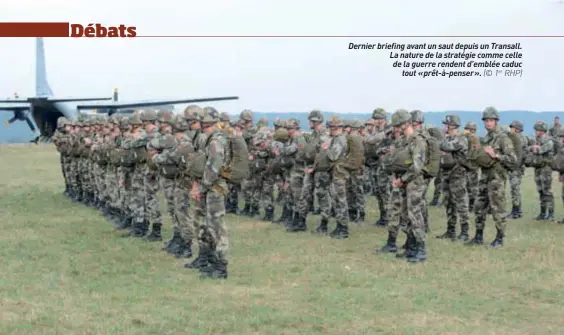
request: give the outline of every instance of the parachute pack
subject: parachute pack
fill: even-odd
[[[436,177],[438,175],[440,168],[441,157],[440,153],[439,142],[436,137],[423,134],[420,134],[425,140],[427,144],[427,148],[425,157],[426,161],[423,170],[424,173],[427,177],[432,178]]]
[[[348,154],[347,154],[345,162],[343,166],[350,171],[356,171],[360,169],[364,166],[364,158],[365,160],[364,151],[364,145],[362,137],[359,135],[347,135]]]
[[[469,132],[463,135],[467,138],[468,146],[468,150],[465,158],[459,159],[459,164],[466,168],[467,170],[472,171],[476,171],[479,167],[476,161],[476,157],[477,158],[481,149],[481,145],[479,137],[472,133]]]

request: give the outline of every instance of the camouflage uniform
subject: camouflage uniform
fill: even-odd
[[[120,122],[117,117],[113,116],[109,118],[108,123],[109,131],[107,136],[105,137],[103,145],[103,151],[106,156],[107,162],[104,173],[107,193],[107,205],[106,216],[110,222],[114,223],[118,227],[125,218],[120,208],[119,199],[120,188],[117,170],[119,165],[119,157],[118,146],[121,135],[119,128]]]
[[[459,162],[467,158],[469,142],[465,135],[460,134],[452,135],[448,133],[440,145],[440,150],[447,155],[451,155],[455,163],[454,167],[442,168],[443,176],[443,190],[445,202],[447,221],[447,231],[443,234],[436,237],[442,239],[456,239],[456,228],[457,220],[459,220],[461,225],[461,232],[458,238],[464,241],[468,240],[469,219],[468,196],[466,187],[467,181],[467,169]],[[456,115],[447,115],[443,123],[451,129],[458,129],[461,124],[460,118]]]
[[[305,136],[300,131],[299,120],[291,118],[287,121],[285,126],[290,134],[291,138],[290,142],[284,147],[283,154],[285,156],[292,157],[294,160],[294,164],[289,173],[289,184],[291,192],[291,196],[293,215],[292,214],[293,220],[287,227],[287,231],[292,232],[306,231],[306,226],[305,222],[306,218],[301,215],[299,211],[299,204],[301,200],[301,196],[303,187],[303,183],[305,171],[305,159],[303,149],[307,142]]]
[[[270,143],[272,135],[267,128],[261,128],[253,137],[253,145],[250,151],[251,161],[250,168],[250,176],[249,183],[251,207],[249,215],[252,217],[260,215],[260,207],[264,208],[265,212],[264,221],[272,221],[274,213],[273,200],[273,191],[274,181],[267,171],[267,167],[271,158]]]
[[[123,139],[122,145],[123,149],[127,151],[130,158],[129,162],[133,165],[131,171],[131,186],[129,194],[129,207],[132,218],[132,229],[127,233],[121,236],[126,237],[132,236],[135,237],[141,237],[145,236],[148,230],[148,223],[145,218],[145,186],[144,179],[146,166],[145,165],[147,157],[146,148],[148,141],[148,137],[146,133],[142,128],[143,123],[138,114],[135,114],[130,117],[129,122],[133,127],[131,134]]]
[[[554,197],[552,191],[552,170],[550,162],[554,154],[554,148],[555,146],[552,138],[547,135],[548,127],[544,122],[539,121],[535,124],[534,128],[537,134],[536,143],[537,141],[538,146],[534,146],[530,149],[533,155],[539,156],[539,159],[543,161],[542,167],[535,167],[534,172],[535,182],[540,201],[540,213],[535,220],[554,220]]]
[[[347,202],[349,205],[349,216],[350,220],[359,223],[363,223],[365,218],[365,205],[364,182],[364,162],[361,169],[355,170],[349,169],[350,176],[347,185]],[[363,123],[357,120],[352,120],[349,125],[348,136],[357,137],[361,137],[360,131]],[[362,152],[364,160],[364,146]],[[362,139],[358,140],[362,143]],[[346,161],[349,161],[348,156]]]
[[[556,134],[559,141],[560,142],[558,147],[559,147],[558,151],[560,155],[564,154],[564,129],[560,127],[557,134]],[[564,204],[564,173],[559,173],[559,180],[561,184],[561,199]],[[561,220],[557,222],[560,224],[564,224],[564,219]]]
[[[469,201],[469,212],[473,212],[476,199],[477,198],[478,188],[480,169],[467,171],[467,189]],[[469,121],[465,126],[465,131],[469,132],[475,135],[477,131],[477,124],[473,121]]]
[[[69,124],[69,120],[61,116],[57,121],[57,129],[52,138],[52,142],[55,146],[60,155],[60,161],[62,174],[65,184],[65,189],[64,194],[69,196],[70,185],[69,160],[68,156],[69,136],[68,132],[70,127],[66,126]]]
[[[243,110],[240,114],[239,119],[241,128],[243,129],[243,136],[249,148],[252,147],[252,140],[256,129],[252,127],[253,117],[252,111],[248,110]],[[243,182],[240,186],[240,192],[242,192],[245,203],[244,208],[240,213],[240,214],[249,216],[252,215],[251,210],[252,183],[249,178]]]
[[[217,110],[207,107],[201,121],[203,128],[209,127],[206,130],[211,139],[206,140],[207,145],[204,148],[207,160],[203,176],[199,184],[201,212],[205,213],[206,223],[200,225],[201,229],[198,238],[206,256],[207,262],[207,266],[200,267],[201,277],[222,278],[227,278],[228,274],[227,269],[228,262],[227,257],[227,253],[229,249],[229,242],[227,232],[227,227],[224,220],[225,210],[225,197],[228,191],[227,183],[220,173],[230,160],[227,140],[219,128],[213,128],[219,120]]]
[[[412,119],[412,124],[415,130],[419,133],[426,137],[432,137],[430,133],[427,130],[424,124],[424,116],[422,111],[418,110],[414,110],[410,112]],[[428,208],[426,200],[429,187],[430,183],[433,178],[429,177],[425,174],[425,189],[423,197],[425,200],[423,204],[423,214],[424,218],[425,230],[427,233],[430,231],[429,224],[429,217]]]
[[[516,219],[522,217],[522,206],[521,185],[523,176],[525,171],[524,160],[520,157],[518,163],[519,167],[509,172],[509,179],[511,192],[512,204],[512,210],[508,216]],[[522,121],[514,120],[510,126],[513,132],[515,132],[519,137],[522,145],[520,150],[524,153],[527,149],[527,141],[526,137],[522,133],[524,127]]]
[[[411,164],[408,164],[406,172],[395,172],[394,179],[402,184],[399,188],[401,199],[403,221],[408,223],[407,231],[410,242],[406,250],[405,255],[409,263],[423,262],[426,258],[426,237],[423,213],[424,209],[424,199],[423,197],[426,186],[423,170],[426,159],[425,154],[427,150],[427,143],[423,136],[411,126],[412,115],[405,110],[397,110],[392,117],[392,126],[402,128],[405,136],[403,140],[404,144],[402,151],[409,156]],[[390,241],[391,236],[389,235],[388,240],[388,244],[395,241]],[[411,128],[411,134],[405,134]]]
[[[375,178],[373,178],[373,172],[376,168],[376,164],[378,163],[378,157],[376,154],[376,148],[365,148],[365,164],[364,173],[365,195],[376,195]],[[372,119],[370,119],[365,121],[366,130],[363,134],[364,139],[375,134],[374,123]]]
[[[379,206],[380,217],[376,224],[378,226],[386,227],[388,223],[388,212],[391,188],[391,177],[388,173],[387,174],[379,163],[374,171],[374,176],[376,188],[376,195]],[[392,144],[391,133],[389,130],[387,137],[380,141],[377,150],[377,154],[381,162],[388,152]],[[386,120],[386,112],[382,109],[377,109],[373,111],[372,120]],[[378,129],[377,133],[382,133],[385,129]]]
[[[497,234],[494,240],[491,244],[492,247],[498,247],[503,246],[503,242],[505,235],[506,222],[505,217],[505,181],[507,177],[507,168],[516,166],[517,162],[512,142],[496,125],[493,129],[489,129],[483,144],[487,147],[491,147],[496,154],[492,157],[496,164],[487,168],[482,166],[479,184],[479,191],[475,206],[476,214],[475,222],[476,226],[476,232],[475,236],[468,244],[470,245],[483,244],[483,232],[488,212],[490,211],[496,225]],[[482,120],[495,120],[499,123],[499,113],[494,107],[487,107],[482,114]]]
[[[293,221],[293,211],[291,197],[291,191],[289,187],[289,172],[293,163],[292,159],[283,155],[284,149],[291,139],[287,129],[285,127],[285,122],[277,119],[275,123],[275,131],[272,144],[271,142],[271,152],[274,153],[274,157],[270,166],[274,171],[275,179],[278,183],[278,201],[282,206],[282,212],[280,217],[273,222],[277,223],[287,225]],[[286,162],[286,166],[282,164]]]
[[[336,223],[336,227],[330,234],[331,238],[341,239],[349,237],[348,224],[347,186],[347,182],[350,176],[349,171],[343,166],[348,152],[348,144],[346,136],[342,132],[343,122],[338,116],[334,116],[329,119],[328,123],[331,133],[331,141],[327,148],[322,150],[326,151],[327,157],[332,166],[331,171],[331,188],[332,206],[335,211]]]

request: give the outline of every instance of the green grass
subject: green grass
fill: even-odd
[[[374,250],[384,244],[387,232],[372,225],[377,215],[374,197],[368,201],[368,224],[351,227],[351,239],[337,241],[307,233],[289,234],[277,225],[230,215],[226,217],[230,230],[231,251],[228,281],[200,280],[198,271],[183,269],[183,263],[161,251],[162,243],[150,243],[137,239],[122,239],[96,210],[72,203],[62,195],[63,186],[57,152],[49,146],[0,146],[0,334],[24,334],[313,334],[564,334],[564,250],[564,225],[532,221],[538,210],[538,199],[529,170],[523,184],[525,218],[510,220],[504,249],[467,248],[458,243],[439,241],[433,237],[445,230],[444,208],[430,208],[432,232],[428,241],[428,262],[413,266],[390,255],[377,255]],[[559,183],[555,182],[556,214],[563,214]],[[495,230],[489,217],[485,234],[488,243],[495,237]],[[166,219],[165,239],[171,235],[170,220]],[[315,228],[318,218],[309,217],[310,228]]]

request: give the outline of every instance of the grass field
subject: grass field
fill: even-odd
[[[564,225],[532,221],[538,213],[537,196],[529,170],[523,184],[525,218],[510,221],[504,248],[492,251],[484,247],[469,248],[457,243],[441,241],[433,237],[445,230],[444,208],[430,209],[432,233],[428,241],[428,260],[425,264],[411,265],[390,255],[377,255],[374,250],[384,244],[388,231],[373,226],[377,207],[373,197],[367,203],[369,222],[363,226],[351,226],[351,239],[338,241],[305,233],[290,235],[274,224],[227,215],[231,241],[230,278],[225,281],[200,280],[198,271],[183,269],[183,263],[161,251],[162,244],[121,238],[96,210],[71,203],[62,194],[63,186],[57,153],[51,146],[0,146],[0,334],[22,334],[323,334],[564,334]],[[558,219],[564,214],[560,198],[560,184],[554,182]],[[492,220],[488,218],[485,242],[493,240],[495,233]],[[170,220],[166,219],[165,239],[171,235]],[[309,218],[310,227],[315,228],[317,217]]]

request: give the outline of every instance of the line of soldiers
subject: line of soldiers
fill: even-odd
[[[306,232],[308,215],[320,215],[320,220],[313,232],[339,239],[350,237],[349,222],[363,223],[365,219],[365,196],[372,192],[377,198],[380,216],[374,225],[388,228],[388,242],[378,251],[394,253],[414,264],[426,260],[426,235],[429,231],[429,218],[425,199],[429,184],[434,180],[436,196],[442,188],[447,217],[447,230],[439,239],[458,239],[470,245],[483,244],[483,232],[487,214],[492,214],[498,232],[491,247],[503,246],[507,217],[518,218],[522,216],[520,186],[525,167],[535,167],[535,179],[541,202],[539,220],[552,220],[554,216],[554,200],[551,192],[552,170],[564,172],[560,142],[564,139],[564,132],[557,130],[558,140],[548,134],[548,126],[542,122],[535,124],[536,140],[522,135],[523,123],[514,120],[507,129],[499,124],[499,112],[491,107],[485,109],[482,116],[488,134],[480,139],[476,134],[476,123],[468,122],[460,133],[461,122],[457,115],[448,115],[443,122],[445,129],[425,125],[422,111],[397,110],[392,116],[389,124],[386,110],[377,107],[368,121],[345,120],[335,115],[325,122],[322,111],[314,110],[308,114],[310,132],[303,132],[297,119],[277,120],[272,130],[263,118],[254,126],[252,111],[243,110],[236,121],[210,107],[201,108],[192,104],[179,115],[157,110],[139,111],[128,117],[120,114],[72,121],[60,117],[53,141],[61,155],[61,164],[66,186],[65,194],[75,201],[97,208],[119,229],[128,230],[123,236],[142,237],[149,241],[161,241],[162,214],[156,193],[162,190],[173,227],[173,235],[163,249],[179,258],[192,258],[192,240],[197,239],[199,253],[194,261],[184,264],[186,268],[200,269],[202,277],[227,278],[227,254],[229,245],[224,217],[226,212],[254,217],[264,212],[262,219],[285,225],[287,232]],[[507,180],[510,184],[513,207],[509,215],[505,214],[505,191]],[[396,242],[400,229],[407,235],[403,253],[398,253]],[[475,212],[475,236],[469,239],[469,214]],[[274,219],[275,207],[278,203],[282,208],[280,218]],[[335,217],[335,228],[329,233],[329,220]],[[244,204],[243,209],[239,208],[240,193]],[[459,221],[461,228],[457,238],[456,226]]]

